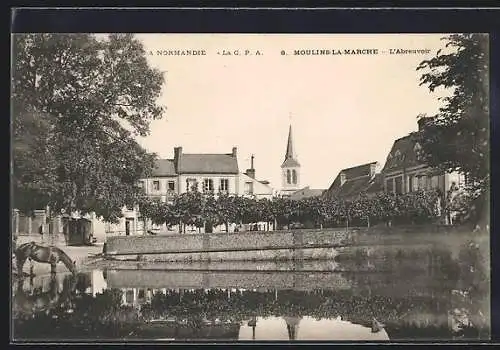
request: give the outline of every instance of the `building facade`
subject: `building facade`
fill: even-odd
[[[392,193],[401,194],[407,193],[419,190],[438,190],[444,194],[453,186],[461,189],[465,184],[465,175],[456,172],[445,173],[434,169],[428,166],[419,154],[421,147],[416,138],[416,133],[412,133],[395,141],[387,157],[385,165],[382,171],[384,191]]]
[[[232,196],[244,196],[257,199],[272,198],[275,192],[267,180],[257,180],[255,176],[256,172],[253,164],[254,158],[252,154],[250,169],[240,173],[237,156],[237,148],[233,147],[231,153],[211,154],[196,153],[198,154],[184,153],[181,147],[175,147],[173,159],[157,159],[151,177],[141,179],[139,183],[147,197],[157,199],[163,202],[170,202],[177,195],[196,190],[204,194],[213,193],[216,197],[220,194],[226,194]],[[106,235],[139,235],[144,234],[148,231],[157,232],[169,231],[173,233],[180,231],[176,225],[165,227],[165,225],[154,225],[141,217],[139,208],[123,208],[123,216],[117,224],[106,223]],[[214,232],[219,232],[225,230],[224,225],[213,228]],[[195,228],[188,228],[186,232],[201,232]],[[229,226],[229,231],[235,231],[235,224]]]
[[[274,189],[270,185],[269,181],[265,180],[256,180],[256,172],[254,166],[254,154],[251,157],[251,164],[250,168],[246,170],[246,172],[240,174],[239,179],[240,183],[239,188],[241,190],[239,194],[243,196],[257,199],[261,199],[265,198],[270,199],[276,194]]]

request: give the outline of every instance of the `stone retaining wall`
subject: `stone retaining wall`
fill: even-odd
[[[143,253],[142,259],[152,261],[174,261],[178,262],[201,261],[241,261],[269,260],[273,261],[288,260],[333,259],[338,253],[338,247],[347,246],[367,247],[376,246],[419,245],[423,244],[438,245],[461,241],[458,236],[472,234],[463,227],[418,225],[412,226],[353,228],[347,230],[342,228],[321,230],[315,229],[263,232],[218,233],[212,234],[176,234],[156,236],[145,236],[109,237],[107,241],[107,254],[118,257],[132,258]]]
[[[330,289],[345,289],[351,287],[351,283],[340,274],[332,273],[307,273],[295,272],[291,273],[279,272],[213,272],[173,271],[151,270],[108,270],[106,273],[106,280],[108,288],[149,288],[153,289],[162,288],[179,288],[184,289],[215,288],[236,288],[255,289],[259,288],[280,289],[311,290],[319,288]]]
[[[261,232],[226,233],[208,234],[197,234],[187,235],[183,234],[154,236],[109,237],[106,243],[106,250],[108,255],[122,256],[144,254],[144,259],[149,260],[184,261],[191,261],[260,260],[291,260],[314,259],[333,259],[336,253],[333,248],[340,245],[350,244],[353,236],[351,231],[337,230],[304,230]],[[237,251],[227,251],[233,249]],[[274,250],[265,250],[271,248]]]

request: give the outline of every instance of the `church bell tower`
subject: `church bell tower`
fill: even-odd
[[[289,129],[288,138],[286,151],[285,158],[281,166],[282,180],[282,188],[281,192],[282,196],[288,196],[294,192],[300,189],[300,165],[297,159],[296,155],[294,151],[292,135],[292,127],[290,124]]]

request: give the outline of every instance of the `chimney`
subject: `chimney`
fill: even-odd
[[[255,179],[255,175],[254,162],[254,155],[252,155],[251,158],[251,168],[246,170],[246,174],[253,179]]]
[[[232,157],[236,158],[237,156],[237,147],[233,147],[232,150]]]
[[[340,186],[344,186],[343,185],[346,181],[346,174],[343,172],[341,172],[340,175]]]
[[[174,164],[176,171],[178,171],[178,167],[180,163],[180,161],[182,157],[182,147],[175,147],[174,150]]]

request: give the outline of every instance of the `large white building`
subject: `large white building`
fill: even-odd
[[[222,193],[230,195],[243,196],[259,199],[264,198],[272,198],[275,192],[268,181],[260,181],[255,178],[255,170],[253,164],[254,158],[252,154],[250,169],[240,173],[237,156],[237,148],[233,147],[230,153],[207,154],[203,153],[184,153],[182,147],[175,147],[173,159],[157,159],[155,167],[151,177],[140,179],[140,186],[145,190],[145,195],[151,198],[156,198],[164,202],[170,201],[176,196],[196,189],[202,193],[212,193],[216,196]],[[102,235],[129,235],[144,234],[147,230],[158,231],[166,231],[178,232],[178,227],[174,226],[169,227],[152,225],[142,219],[138,208],[124,208],[123,216],[118,224],[102,223],[94,224],[94,231],[97,227],[101,228]],[[214,228],[214,232],[224,230],[223,226]],[[198,232],[194,227],[187,231]],[[96,237],[100,236],[99,232],[93,232]],[[230,231],[234,230],[234,225],[230,227]]]

